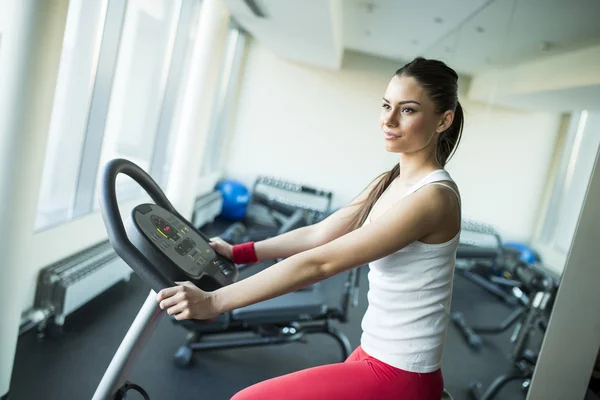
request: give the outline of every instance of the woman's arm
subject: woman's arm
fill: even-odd
[[[422,189],[397,203],[380,218],[373,222],[317,248],[298,254],[243,280],[209,293],[200,290],[189,284],[162,290],[157,296],[161,309],[168,309],[169,315],[175,315],[177,319],[209,319],[219,314],[282,295],[383,257],[401,249],[411,243],[439,229],[439,224],[451,213],[457,213],[456,201],[447,190],[432,185]]]
[[[362,193],[347,206],[340,209],[322,221],[313,225],[302,227],[278,236],[254,243],[255,252],[259,260],[269,260],[281,258],[287,258],[299,253],[312,249],[325,244],[349,232],[351,228],[350,224],[352,217],[360,204],[364,201],[381,178],[381,176],[373,181]]]

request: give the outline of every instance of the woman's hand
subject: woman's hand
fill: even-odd
[[[233,246],[225,241],[218,237],[216,237],[211,239],[211,243],[210,241],[209,244],[216,252],[225,257],[231,261],[233,261],[233,256],[232,252]]]
[[[198,288],[193,283],[189,282],[176,282],[180,285],[161,290],[157,295],[156,299],[161,309],[166,310],[168,314],[174,316],[176,320],[185,320],[189,319],[208,320],[217,316],[221,313],[215,308],[214,299],[210,292],[206,292]]]

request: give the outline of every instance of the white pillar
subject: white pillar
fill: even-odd
[[[600,235],[600,150],[596,160],[572,244],[561,280],[560,286],[543,343],[527,398],[533,400],[537,399],[560,400],[584,398],[600,344],[600,314],[597,309],[600,302],[600,247],[597,242]]]
[[[201,166],[213,107],[213,102],[218,83],[218,75],[222,54],[226,39],[229,20],[229,14],[222,0],[204,0],[202,6],[191,62],[189,82],[183,94],[184,98],[180,127],[176,139],[167,188],[167,195],[174,206],[185,218],[191,218]]]
[[[0,225],[3,233],[0,248],[2,259],[0,267],[0,303],[2,311],[0,325],[0,398],[8,393],[13,366],[25,288],[29,279],[36,279],[35,274],[31,273],[31,254],[36,250],[31,248],[38,195],[42,173],[46,140],[50,119],[68,7],[68,0],[48,0],[44,1],[26,0],[0,0],[2,36],[0,51]]]

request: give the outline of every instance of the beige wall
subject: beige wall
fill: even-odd
[[[391,61],[350,52],[346,54],[342,71],[329,71],[284,61],[252,39],[249,47],[226,151],[225,175],[250,185],[258,174],[278,176],[334,190],[336,206],[346,204],[379,173],[392,167],[397,157],[384,151],[378,124],[380,101],[390,77],[400,65]],[[447,167],[463,191],[464,215],[494,224],[507,239],[529,240],[533,233],[537,211],[542,198],[560,124],[560,115],[533,113],[489,107],[481,103],[463,101],[466,118],[463,140],[455,157]]]

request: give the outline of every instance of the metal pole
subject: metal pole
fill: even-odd
[[[156,301],[156,293],[151,290],[148,296],[113,358],[93,396],[92,400],[112,400],[117,392],[123,385],[126,381],[126,377],[130,371],[135,361],[154,331],[159,322],[162,315],[162,311],[159,307]]]

